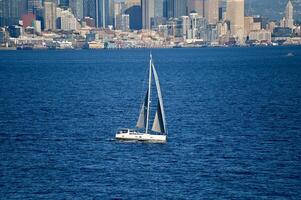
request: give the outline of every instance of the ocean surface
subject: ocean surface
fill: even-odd
[[[114,136],[117,128],[134,127],[145,92],[148,63],[150,50],[66,51],[0,51],[0,199],[210,199],[301,199],[301,47],[266,47],[262,48],[213,48],[191,49],[156,49],[152,51],[161,84],[169,133],[167,144],[132,143],[115,141]]]

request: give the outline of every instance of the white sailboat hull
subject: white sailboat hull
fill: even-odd
[[[132,132],[128,131],[127,133],[117,132],[115,138],[118,140],[138,141],[148,142],[161,143],[166,143],[167,139],[166,135],[158,135],[135,132]]]

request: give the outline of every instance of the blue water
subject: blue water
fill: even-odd
[[[122,127],[133,127],[136,122],[143,97],[148,61],[149,50],[85,51],[0,51],[0,199],[7,199],[258,199],[301,199],[301,47],[277,47],[273,48],[221,48],[152,50],[162,87],[169,133],[167,144],[126,143],[114,141],[115,129]],[[291,52],[294,56],[286,56]]]

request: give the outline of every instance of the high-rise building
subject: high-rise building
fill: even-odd
[[[227,19],[230,23],[230,27],[231,35],[236,38],[239,43],[242,44],[244,43],[244,0],[227,0],[227,12],[226,10],[227,15]]]
[[[16,25],[18,22],[21,16],[26,13],[26,3],[25,1],[15,0],[0,0],[0,26]]]
[[[216,24],[219,20],[219,0],[189,0],[187,5],[188,11],[188,13],[195,12],[199,14],[201,16],[207,19],[207,20],[209,24]]]
[[[141,1],[142,13],[142,23],[143,29],[151,29],[151,20],[155,15],[155,5],[154,1],[147,0],[143,0]]]
[[[64,7],[69,7],[69,0],[59,0],[58,3],[59,6]]]
[[[125,32],[130,30],[130,26],[129,28],[130,23],[129,21],[130,19],[128,14],[120,14],[122,15],[118,15],[116,19],[116,29],[119,30],[125,31]]]
[[[203,17],[207,18],[208,24],[216,24],[219,20],[219,0],[204,0],[204,13]]]
[[[188,7],[188,14],[192,12],[195,12],[199,14],[197,15],[204,16],[204,0],[188,0],[187,9]]]
[[[285,13],[285,19],[284,26],[289,28],[293,28],[294,24],[293,15],[293,6],[290,0],[289,0],[286,6]]]
[[[142,29],[142,11],[140,3],[138,4],[134,4],[131,6],[129,8],[127,3],[126,6],[125,14],[128,14],[130,18],[130,29],[134,30],[138,30]]]
[[[42,7],[42,3],[41,0],[27,0],[27,9],[28,13],[35,13],[36,9]]]
[[[70,0],[69,3],[71,9],[75,17],[79,19],[83,19],[84,15],[83,10],[83,2],[84,4],[83,0]]]
[[[89,17],[94,19],[95,21],[96,19],[96,1],[94,0],[83,0],[83,13],[84,17]]]
[[[47,30],[55,30],[56,28],[56,4],[52,2],[44,2],[44,29]]]
[[[67,31],[76,30],[77,28],[77,22],[76,18],[72,13],[70,10],[62,10],[59,17],[60,19],[60,27],[61,25],[60,29],[63,30]]]
[[[98,28],[103,27],[101,28],[106,28],[111,25],[113,26],[114,24],[114,1],[112,0],[95,0],[95,4],[96,12],[95,11],[96,17],[96,27]]]
[[[168,0],[167,3],[167,12],[168,18],[180,18],[182,16],[186,16],[187,12],[187,0]]]

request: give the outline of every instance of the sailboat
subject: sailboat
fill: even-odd
[[[115,138],[119,140],[127,140],[140,141],[149,142],[162,143],[166,143],[167,139],[167,129],[163,104],[163,100],[159,80],[158,75],[155,66],[153,62],[152,55],[150,54],[149,68],[148,81],[148,88],[143,102],[135,129],[130,129],[126,128],[117,130],[116,136]],[[157,95],[157,106],[156,113],[154,117],[152,128],[150,129],[151,103],[151,95],[152,81],[154,77],[156,87]]]

